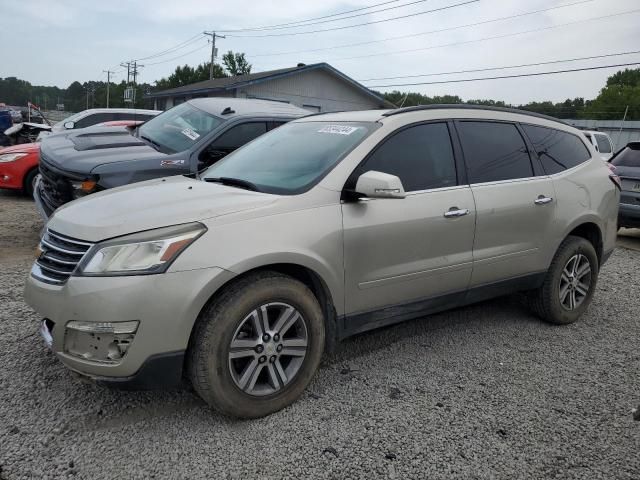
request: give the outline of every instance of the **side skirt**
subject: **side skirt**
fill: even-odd
[[[342,340],[351,336],[371,330],[432,314],[458,307],[479,302],[513,293],[537,288],[542,285],[547,271],[513,278],[498,282],[477,286],[465,291],[455,292],[399,305],[393,305],[372,311],[343,316],[338,319],[338,339]]]

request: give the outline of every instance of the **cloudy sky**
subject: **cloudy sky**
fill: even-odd
[[[104,80],[106,69],[117,70],[115,81],[123,79],[120,61],[142,59],[141,81],[151,82],[172,72],[178,64],[195,65],[208,59],[210,52],[206,37],[198,34],[205,30],[227,31],[227,38],[218,40],[219,51],[245,52],[255,71],[326,61],[357,80],[391,77],[413,77],[362,81],[380,90],[418,91],[430,95],[457,94],[464,98],[494,98],[517,104],[535,100],[562,100],[568,97],[594,98],[614,68],[537,77],[458,83],[385,87],[393,84],[429,82],[640,62],[640,53],[566,63],[469,73],[414,77],[420,75],[536,63],[640,50],[640,0],[326,0],[319,2],[295,0],[148,0],[103,2],[80,0],[0,0],[0,15],[3,27],[0,31],[0,77],[15,76],[40,85],[68,86],[72,81]],[[318,17],[326,17],[295,28],[238,31],[234,30],[294,23]],[[331,15],[357,9],[348,19]],[[313,33],[302,33],[313,30],[330,30]]]

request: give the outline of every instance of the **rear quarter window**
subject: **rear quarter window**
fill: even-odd
[[[549,175],[561,172],[585,162],[591,158],[591,154],[582,140],[573,134],[559,130],[551,128],[529,125],[522,125],[523,128],[533,145],[535,150],[539,157],[545,171]]]

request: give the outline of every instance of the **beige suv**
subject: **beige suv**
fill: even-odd
[[[26,301],[45,317],[40,331],[59,359],[69,368],[102,383],[140,387],[177,384],[185,376],[209,404],[230,415],[255,418],[280,410],[300,396],[318,367],[323,351],[349,335],[516,291],[528,291],[534,311],[546,321],[563,325],[577,320],[591,301],[600,267],[614,249],[619,193],[605,164],[579,131],[552,118],[506,109],[436,106],[383,111],[365,111],[314,115],[288,123],[256,139],[205,171],[200,178],[172,177],[135,184],[91,195],[60,208],[50,219],[25,289]]]

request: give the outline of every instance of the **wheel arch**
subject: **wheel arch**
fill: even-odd
[[[27,181],[30,174],[35,171],[37,172],[38,170],[38,166],[36,163],[36,165],[29,168],[24,172],[22,179],[22,190],[25,191],[27,190]]]
[[[594,246],[599,264],[601,264],[604,252],[603,251],[604,240],[603,237],[603,231],[597,219],[590,217],[591,218],[586,218],[571,225],[564,236],[563,241],[569,236],[574,236],[583,238],[589,241]]]
[[[323,277],[314,269],[304,264],[293,262],[275,262],[249,266],[241,270],[233,269],[234,276],[221,285],[209,295],[208,299],[200,309],[191,329],[190,338],[193,333],[197,322],[203,311],[227,289],[248,276],[256,273],[270,271],[279,273],[295,279],[301,282],[310,289],[318,301],[324,313],[326,334],[325,351],[332,352],[336,347],[338,336],[338,314],[336,310],[335,295]],[[191,338],[188,343],[191,344]]]

